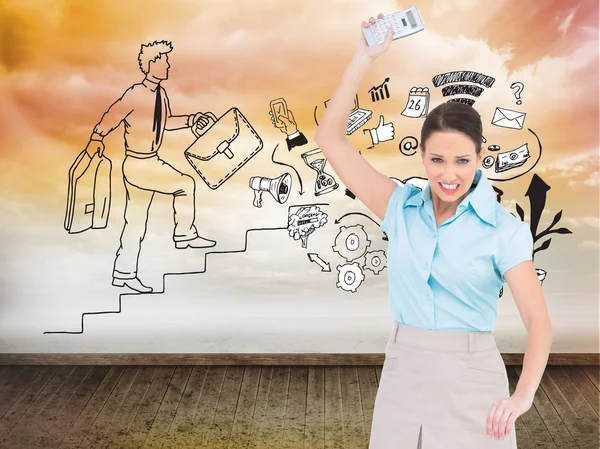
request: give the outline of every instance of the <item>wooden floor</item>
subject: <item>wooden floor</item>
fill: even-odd
[[[375,396],[382,367],[322,366],[85,366],[33,366],[0,366],[0,448],[155,448],[193,447],[198,448],[367,448]],[[518,448],[599,448],[600,371],[598,366],[548,366],[531,409],[516,421]],[[521,372],[521,366],[507,366],[511,395]]]

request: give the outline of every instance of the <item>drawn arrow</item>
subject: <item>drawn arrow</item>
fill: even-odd
[[[321,267],[323,272],[329,272],[331,271],[330,264],[325,262],[320,258],[318,254],[314,253],[308,253],[307,255],[310,261],[315,263]]]
[[[272,162],[276,164],[281,165],[292,168],[296,174],[298,178],[300,186],[299,194],[302,195],[305,193],[303,189],[302,179],[301,178],[297,170],[291,165],[290,165],[280,162],[275,161],[274,158],[275,152],[279,145],[280,144],[277,144],[274,149],[272,155]]]
[[[360,215],[365,217],[369,219],[378,226],[381,227],[381,225],[374,220],[374,219],[367,215],[363,213],[357,212],[353,212],[345,214],[339,218],[335,220],[335,224],[339,224],[340,221],[344,218],[351,215]]]
[[[547,184],[535,173],[525,194],[525,196],[529,197],[530,205],[530,229],[533,237],[536,238],[537,230],[541,216],[545,206],[547,193],[552,188]]]

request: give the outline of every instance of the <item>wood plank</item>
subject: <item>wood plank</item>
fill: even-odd
[[[192,367],[186,366],[177,366],[173,376],[150,429],[143,445],[144,448],[162,448],[170,429],[173,420],[189,379],[192,371]]]
[[[597,370],[596,367],[590,366],[581,366],[582,371],[585,373],[592,382],[596,388],[600,391],[600,368],[599,366]]]
[[[361,367],[357,367],[357,371],[359,378],[359,386],[361,394],[362,412],[364,418],[365,432],[365,439],[368,443],[370,439],[371,430],[373,415],[375,401],[378,388],[377,375],[374,367]]]
[[[309,367],[300,367],[294,366],[290,368],[290,375],[283,429],[280,438],[279,447],[283,449],[295,449],[303,447],[306,419],[306,410]]]
[[[210,431],[217,408],[226,372],[226,367],[218,367],[210,366],[207,375],[194,419],[193,430],[190,440],[190,446],[199,448],[207,446],[207,438],[210,437]]]
[[[269,388],[267,406],[264,415],[264,421],[261,429],[261,433],[256,437],[258,446],[265,449],[278,448],[280,435],[283,428],[286,408],[286,401],[288,393],[289,382],[291,367],[287,366],[274,366]]]
[[[600,415],[600,392],[595,387],[589,377],[582,371],[581,367],[576,367],[566,366],[564,370],[591,407],[595,411],[596,416]]]
[[[520,415],[515,422],[515,430],[517,438],[517,445],[519,449],[533,449],[536,447],[530,437],[524,424],[523,419],[523,415]],[[509,384],[509,392],[511,396],[514,392],[519,378],[516,372],[512,366],[506,367]]]
[[[304,440],[306,448],[324,449],[325,445],[324,434],[325,436],[325,367],[321,366],[310,366],[308,374],[307,397]]]
[[[235,415],[228,449],[246,449],[250,443],[255,406],[258,400],[258,396],[261,368],[254,366],[247,366],[245,369],[238,404]]]
[[[116,366],[111,368],[102,381],[75,421],[73,425],[65,434],[63,439],[58,446],[61,448],[67,448],[78,447],[89,431],[116,387],[121,377],[127,368]]]
[[[123,402],[120,406],[114,419],[104,435],[103,442],[98,445],[105,448],[105,443],[110,442],[110,446],[119,447],[127,435],[130,427],[149,389],[153,382],[157,370],[157,366],[141,366],[137,375]]]
[[[7,435],[36,399],[41,393],[58,370],[59,367],[46,366],[38,376],[34,380],[20,397],[13,404],[0,420],[0,441],[3,435]]]
[[[564,371],[562,367],[554,366],[548,366],[545,371],[552,380],[556,388],[552,387],[551,391],[554,396],[552,399],[553,404],[564,421],[567,425],[576,442],[580,446],[587,446],[598,443],[598,435],[596,423],[598,417]]]
[[[375,368],[376,374],[377,384],[379,387],[379,384],[381,376],[382,369],[382,365],[377,365]]]
[[[567,369],[574,369],[570,366],[562,367],[554,366],[552,367],[548,367],[547,371],[555,382],[579,418],[587,422],[587,421],[598,422],[598,414],[587,401],[571,378],[567,373]],[[595,398],[600,399],[600,392]]]
[[[267,424],[267,412],[269,396],[270,386],[272,380],[274,367],[270,366],[263,366],[261,370],[257,395],[252,424],[248,449],[259,449],[261,446],[263,431]]]
[[[6,411],[0,419],[0,448],[31,447],[138,447],[143,443],[148,447],[218,447],[232,449],[284,448],[367,447],[374,404],[381,373],[381,366],[317,366],[243,367],[237,366],[209,367],[144,367],[137,372],[135,367],[84,366],[74,367],[4,367],[0,372],[5,386],[0,402]],[[537,391],[531,409],[519,417],[515,424],[519,448],[598,447],[600,391],[595,383],[599,372],[596,366],[548,366]],[[514,392],[523,367],[511,366],[507,368],[510,394]],[[148,373],[157,370],[154,378],[141,375],[144,370]],[[1,401],[10,397],[8,406]],[[27,373],[21,380],[18,373]]]
[[[8,387],[11,383],[12,384],[27,367],[25,366],[20,366],[8,366],[7,367],[0,376],[0,397]]]
[[[33,438],[40,429],[38,422],[38,416],[48,405],[54,396],[76,368],[72,366],[64,366],[59,368],[57,372],[50,380],[21,417],[8,433],[7,435],[2,435],[2,440],[0,443],[0,448],[27,447],[32,447]]]
[[[344,448],[350,449],[355,448],[364,448],[367,444],[365,436],[365,427],[364,416],[362,410],[362,400],[358,375],[356,367],[340,366],[340,377],[342,401],[342,410],[344,426]]]
[[[153,379],[143,399],[127,432],[119,442],[118,447],[140,447],[144,442],[150,430],[163,398],[166,392],[175,371],[175,366],[158,366]]]
[[[223,449],[228,447],[237,404],[241,388],[244,371],[244,366],[227,366],[225,372],[218,403],[210,430],[207,435],[206,446],[211,449]]]
[[[166,437],[162,449],[174,449],[184,447],[194,447],[193,438],[194,426],[194,422],[198,407],[209,371],[209,367],[203,366],[194,366],[186,385],[176,412],[170,427],[170,431]]]
[[[18,374],[11,383],[7,384],[4,390],[0,395],[0,418],[4,416],[13,405],[32,383],[41,372],[43,368],[40,366],[25,366]]]
[[[547,394],[545,389],[541,384],[535,392],[532,409],[520,416],[535,447],[546,447],[550,448],[561,447],[571,448],[577,446],[571,434],[555,409],[550,398]],[[522,367],[513,367],[520,378],[522,372]],[[547,378],[547,374],[544,373],[542,379]]]
[[[532,406],[528,411],[519,417],[521,421],[526,433],[535,447],[546,447],[550,448],[561,447],[573,447],[574,441],[570,434],[560,419],[542,388],[540,386],[535,394]],[[515,385],[522,371],[518,367],[514,367],[514,375],[507,370],[508,376],[514,376]],[[544,422],[547,418],[554,424],[549,426]]]
[[[67,432],[72,426],[110,369],[109,367],[100,366],[98,367],[86,367],[90,369],[78,387],[76,387],[60,412],[56,415],[52,421],[52,425],[48,428],[48,440],[46,440],[47,447],[56,447],[63,439]]]
[[[168,365],[185,366],[204,365],[225,366],[229,365],[246,366],[311,366],[315,365],[326,366],[374,366],[383,364],[385,357],[385,353],[339,353],[335,354],[319,353],[187,353],[128,353],[124,354],[104,353],[0,353],[0,366],[5,365],[88,365],[163,366]],[[563,366],[568,365],[586,365],[594,367],[600,366],[600,353],[550,353],[547,364]],[[506,365],[513,365],[522,366],[524,358],[524,353],[502,353],[502,357]]]
[[[55,436],[51,433],[57,418],[76,390],[86,378],[93,367],[87,366],[78,366],[65,381],[52,398],[46,407],[40,412],[35,421],[34,431],[30,434],[33,440],[29,445],[36,448],[38,447],[43,448],[51,447],[55,442]]]
[[[126,368],[125,372],[123,373],[114,389],[110,393],[110,395],[103,405],[84,438],[81,444],[82,448],[89,448],[101,446],[104,441],[104,436],[114,419],[116,415],[135,379],[139,371],[139,367],[135,366],[131,366]]]
[[[325,449],[336,448],[343,449],[344,427],[342,408],[342,400],[339,366],[325,367]]]

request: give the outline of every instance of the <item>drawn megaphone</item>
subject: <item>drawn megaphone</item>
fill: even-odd
[[[261,206],[262,192],[269,192],[278,203],[282,204],[286,202],[290,194],[291,190],[292,179],[291,174],[286,173],[275,179],[255,176],[250,178],[249,183],[250,188],[254,190],[254,197],[253,206],[260,208]]]

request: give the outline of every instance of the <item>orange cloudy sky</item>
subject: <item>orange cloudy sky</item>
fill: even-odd
[[[141,78],[136,59],[140,44],[163,38],[173,42],[170,79],[165,83],[175,114],[209,109],[219,114],[237,105],[266,139],[278,139],[279,133],[271,127],[265,112],[271,99],[284,95],[305,135],[314,135],[313,107],[329,97],[353,50],[361,20],[379,11],[390,12],[400,7],[395,2],[339,1],[125,1],[4,0],[0,6],[1,52],[0,78],[3,99],[0,156],[12,161],[21,159],[26,139],[53,147],[57,144],[69,158],[82,147],[102,112],[130,85]],[[518,80],[524,83],[522,110],[528,113],[527,126],[535,130],[549,150],[539,167],[573,153],[597,149],[598,99],[598,6],[596,1],[495,1],[460,0],[416,2],[428,29],[409,40],[395,42],[389,54],[374,64],[365,81],[362,101],[367,101],[366,90],[389,75],[394,98],[385,105],[393,115],[406,105],[406,92],[413,86],[428,86],[432,91],[432,105],[443,102],[440,91],[432,86],[431,79],[435,74],[453,70],[476,70],[496,78],[494,86],[479,99],[476,105],[488,123],[496,106],[517,108],[509,85]],[[406,119],[395,123],[414,133],[422,121]],[[488,130],[489,136],[508,134],[507,140],[516,135],[500,128]],[[398,150],[396,142],[378,150],[376,156]],[[374,114],[387,112],[383,105]]]
[[[172,41],[170,78],[164,82],[175,115],[209,110],[220,116],[233,106],[238,107],[262,137],[265,147],[249,169],[232,178],[227,187],[212,193],[196,178],[204,206],[217,208],[224,202],[253,211],[246,197],[238,199],[231,189],[237,185],[246,192],[249,175],[278,176],[282,168],[271,165],[270,152],[279,143],[279,159],[298,167],[309,192],[315,179],[297,154],[315,147],[313,110],[330,97],[359,39],[361,21],[380,12],[388,13],[415,4],[427,26],[424,32],[393,43],[389,52],[372,65],[359,92],[360,106],[374,111],[366,127],[375,127],[381,114],[394,123],[397,138],[372,148],[361,129],[349,139],[373,165],[393,177],[424,176],[419,158],[400,155],[397,143],[406,135],[418,136],[422,121],[401,116],[410,87],[428,87],[431,92],[431,108],[445,100],[431,81],[436,74],[457,70],[472,70],[496,78],[473,105],[481,114],[488,144],[497,143],[506,151],[528,142],[533,161],[540,152],[529,128],[542,140],[544,155],[532,172],[512,182],[496,184],[506,191],[506,208],[514,207],[515,201],[528,208],[524,194],[533,173],[538,173],[551,187],[543,220],[550,220],[560,209],[565,209],[562,223],[578,233],[572,236],[556,235],[554,257],[558,259],[559,248],[575,250],[588,268],[598,247],[598,1],[496,0],[434,0],[400,4],[392,1],[272,0],[224,1],[160,0],[3,0],[0,5],[0,206],[4,216],[2,227],[18,226],[14,218],[33,205],[39,226],[63,214],[68,167],[86,144],[92,130],[105,110],[131,85],[143,79],[136,60],[141,44],[159,40]],[[268,113],[270,100],[284,96],[309,144],[287,153],[283,135],[271,125]],[[496,106],[527,112],[524,130],[511,130],[490,125]],[[180,168],[195,175],[180,154],[192,137],[185,131],[164,138],[163,157],[172,156]],[[116,185],[122,189],[119,172],[122,159],[122,127],[106,138],[107,153],[114,161]],[[381,82],[389,76],[391,99],[373,104],[366,91]],[[523,82],[522,105],[517,106],[512,82]],[[336,197],[339,210],[344,210],[342,193]],[[60,220],[47,225],[60,227]]]

